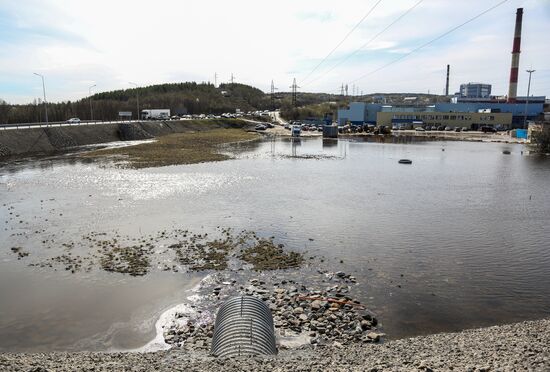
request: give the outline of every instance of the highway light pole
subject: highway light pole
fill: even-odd
[[[138,84],[131,82],[128,83],[136,86],[136,90],[137,104],[137,119],[139,122],[140,117],[139,104],[139,95]]]
[[[44,106],[45,110],[45,115],[46,125],[48,125],[48,118],[47,105],[45,87],[44,76],[40,74],[36,73],[32,73],[34,74],[40,77],[41,77],[43,85]]]
[[[90,112],[90,120],[93,121],[93,111],[91,95],[91,89],[97,86],[95,84],[89,87],[89,96]]]
[[[526,121],[527,121],[527,113],[529,98],[530,93],[531,77],[532,73],[536,71],[537,70],[530,69],[525,71],[529,73],[528,88],[527,95],[526,99],[524,115],[524,129],[528,129]]]

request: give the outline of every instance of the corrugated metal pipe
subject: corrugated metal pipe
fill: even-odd
[[[273,320],[271,312],[269,308],[264,302],[257,298],[250,296],[241,296],[231,298],[224,302],[217,313],[211,348],[211,352],[214,356],[223,357],[229,357],[259,355],[272,355],[277,354],[274,332]]]

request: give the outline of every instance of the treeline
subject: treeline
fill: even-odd
[[[219,114],[226,112],[234,113],[237,108],[243,111],[250,111],[270,109],[274,106],[278,108],[287,97],[279,97],[272,102],[271,96],[256,88],[247,85],[235,83],[231,84],[222,84],[218,87],[208,83],[185,82],[185,83],[163,84],[137,88],[97,93],[91,97],[79,100],[47,104],[48,121],[64,121],[72,117],[77,117],[83,120],[97,120],[118,120],[120,111],[131,111],[134,119],[136,116],[138,96],[140,110],[156,108],[170,109],[171,113],[206,114],[210,113]],[[43,103],[36,100],[29,104],[13,105],[0,99],[0,123],[12,123],[41,122],[45,121],[45,112]]]
[[[281,108],[281,116],[287,120],[301,120],[313,118],[324,118],[328,114],[332,114],[335,119],[338,108],[346,106],[347,102],[326,102],[319,104],[311,104],[303,106],[295,107],[288,103],[284,103]]]
[[[48,121],[64,121],[72,117],[77,117],[83,120],[97,120],[117,120],[119,111],[131,111],[134,119],[136,118],[138,95],[140,110],[156,108],[170,109],[173,114],[187,113],[192,114],[220,114],[226,112],[263,110],[270,109],[281,109],[283,117],[290,120],[303,119],[310,117],[323,117],[326,112],[335,112],[337,108],[345,106],[351,101],[357,101],[398,104],[405,103],[405,97],[412,95],[395,93],[387,94],[372,94],[353,97],[322,93],[298,93],[296,108],[292,104],[292,94],[288,92],[279,92],[272,96],[254,87],[238,83],[222,84],[218,87],[208,83],[185,82],[179,83],[162,84],[136,88],[97,93],[90,97],[75,101],[48,103]],[[28,104],[16,105],[10,104],[0,99],[0,123],[12,123],[41,122],[45,121],[44,105],[36,100]],[[416,94],[417,100],[408,104],[425,104],[438,101],[442,98],[436,95]],[[328,106],[318,106],[325,102]],[[90,110],[90,100],[92,105],[92,110]]]

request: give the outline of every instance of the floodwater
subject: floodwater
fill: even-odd
[[[522,154],[522,144],[425,141],[415,142],[402,138],[381,143],[358,140],[288,139],[280,138],[223,149],[237,155],[237,160],[137,170],[115,168],[108,161],[84,162],[71,157],[19,161],[0,167],[0,351],[99,350],[133,349],[142,346],[155,337],[155,321],[165,309],[185,301],[204,273],[187,273],[156,270],[141,278],[94,270],[72,274],[61,267],[36,267],[27,265],[50,255],[63,242],[74,242],[77,253],[82,236],[94,232],[112,232],[129,237],[138,237],[168,229],[183,228],[198,232],[213,232],[217,226],[256,231],[260,236],[274,236],[288,248],[325,258],[328,266],[357,276],[358,283],[352,293],[377,315],[390,339],[550,316],[550,158]],[[10,247],[22,247],[30,255],[19,260]],[[400,158],[412,159],[412,165],[397,164]]]

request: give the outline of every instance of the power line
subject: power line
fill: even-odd
[[[403,18],[409,13],[413,10],[425,0],[420,0],[408,9],[392,22],[382,30],[375,35],[364,44],[360,47],[339,61],[334,65],[327,71],[312,80],[305,85],[311,85],[312,83],[325,76],[342,64],[361,50],[367,47],[373,41],[379,36],[386,31]]]
[[[425,43],[409,52],[386,64],[368,73],[363,75],[356,79],[351,81],[351,83],[356,82],[381,70],[405,58],[419,50],[427,46],[444,37],[467,24],[473,21],[496,8],[507,2],[509,0],[503,0],[475,16],[471,18],[459,25],[451,29],[431,40]]]
[[[309,73],[302,81],[302,83],[308,79],[327,59],[327,58],[331,56],[357,28],[372,12],[378,5],[382,0],[378,0],[361,19],[345,36],[323,59],[323,60],[316,65],[313,70],[309,72]]]

